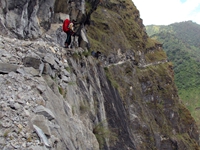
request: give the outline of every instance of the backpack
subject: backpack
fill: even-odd
[[[66,19],[63,23],[63,31],[65,32],[67,32],[71,29],[68,28],[70,23],[71,23],[69,19]]]

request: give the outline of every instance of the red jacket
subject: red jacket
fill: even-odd
[[[66,32],[70,30],[68,27],[70,23],[70,21],[71,20],[67,19],[63,22],[63,31]]]

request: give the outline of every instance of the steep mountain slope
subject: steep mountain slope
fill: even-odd
[[[162,43],[170,61],[172,61],[174,65],[175,77],[175,81],[179,91],[179,94],[181,98],[187,106],[196,120],[199,126],[200,122],[198,107],[200,106],[199,101],[200,97],[199,93],[200,87],[200,82],[199,80],[200,76],[199,71],[200,73],[200,60],[199,62],[200,54],[199,42],[200,35],[198,34],[200,31],[200,25],[197,24],[190,21],[185,22],[177,23],[167,26],[146,26],[147,32],[151,37],[156,39]]]
[[[200,43],[199,45],[199,41],[200,35],[198,34],[200,31],[200,25],[197,24],[191,21],[187,21],[185,22],[175,23],[168,26],[157,26],[151,25],[146,27],[147,32],[149,36],[154,36],[152,35],[158,34],[162,32],[166,33],[166,32],[171,34],[177,38],[181,43],[183,47],[186,47],[190,53],[192,53],[194,58],[196,55],[196,58],[199,62],[199,52],[198,54]],[[183,45],[184,43],[184,46]]]
[[[57,1],[47,1],[39,0],[35,2],[26,0],[13,2],[1,1],[0,9],[1,13],[0,50],[0,81],[1,85],[0,106],[0,145],[1,149],[9,149],[44,150],[48,149],[57,150],[95,150],[99,149],[110,150],[147,150],[151,149],[168,150],[199,149],[199,135],[195,121],[180,100],[174,82],[174,75],[171,63],[167,61],[167,57],[160,44],[147,36],[138,11],[131,0],[90,0],[82,1],[78,0],[68,1],[63,0]],[[66,36],[61,29],[63,20],[68,16],[76,20],[77,36],[79,42],[78,46],[71,49],[64,49],[62,46]],[[40,19],[47,15],[42,9],[47,5],[53,17],[46,23],[44,31],[44,20]],[[15,19],[23,18],[20,27],[6,17],[9,13]],[[98,60],[89,54],[91,50],[102,52]],[[37,24],[29,33],[29,23]],[[12,28],[5,23],[9,21],[13,24]],[[66,11],[63,6],[70,8]],[[43,33],[39,35],[37,31]],[[50,8],[54,10],[53,14]]]

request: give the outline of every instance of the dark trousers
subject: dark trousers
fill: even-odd
[[[69,44],[67,45],[69,46],[71,42],[71,32],[69,30],[67,33],[66,31],[67,37],[65,43],[65,44]]]

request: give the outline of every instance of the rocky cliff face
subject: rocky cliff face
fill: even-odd
[[[58,150],[95,150],[99,149],[112,150],[146,150],[153,149],[166,150],[199,149],[199,136],[195,122],[188,111],[179,100],[174,82],[172,66],[168,61],[161,45],[148,38],[138,12],[131,0],[105,1],[92,0],[56,1],[45,1],[39,0],[35,2],[27,1],[16,1],[0,0],[0,26],[1,30],[0,43],[0,81],[1,85],[0,100],[0,145],[1,149],[43,150],[47,149]],[[77,38],[78,44],[71,49],[61,48],[66,36],[61,30],[62,22],[68,16],[76,20]],[[91,50],[98,51],[102,53],[98,59],[90,55]]]

